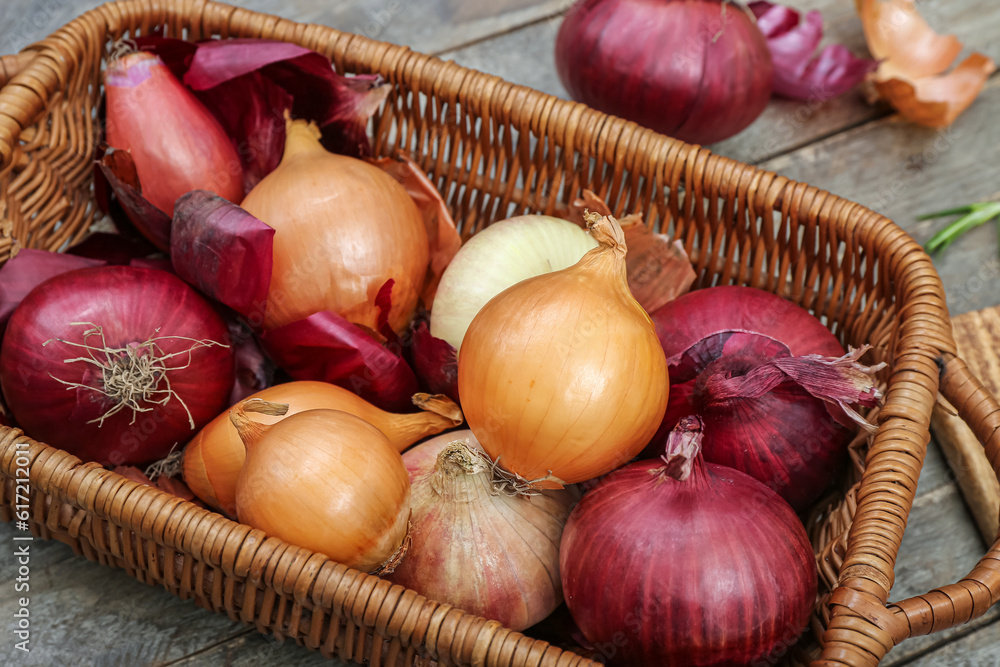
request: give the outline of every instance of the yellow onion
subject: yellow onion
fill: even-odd
[[[247,412],[281,416],[289,406],[250,398],[230,410],[230,417],[246,447],[247,457],[238,479],[236,491],[236,511],[241,522],[287,542],[328,556],[332,560],[367,572],[389,573],[405,552],[410,511],[410,483],[401,457],[385,435],[359,417],[337,410],[310,410],[289,416],[269,427],[251,420]]]
[[[341,410],[361,418],[379,429],[400,452],[421,439],[461,424],[463,420],[461,411],[449,398],[439,395],[415,394],[412,402],[424,412],[409,414],[399,414],[383,411],[350,391],[325,382],[295,381],[280,384],[260,391],[249,397],[271,402],[288,404],[287,416],[313,409]],[[207,504],[232,516],[236,516],[235,498],[236,482],[246,456],[246,450],[226,411],[217,417],[200,431],[184,449],[183,468],[184,480],[194,493]],[[282,420],[283,416],[261,415],[255,420],[266,426]]]
[[[381,169],[358,159],[327,152],[319,142],[320,133],[314,124],[289,120],[283,157],[280,165],[253,188],[240,207],[276,230],[273,241],[273,269],[266,307],[264,327],[271,330],[325,310],[333,311],[350,321],[377,330],[378,311],[374,302],[379,289],[390,279],[394,280],[389,325],[397,332],[405,329],[415,310],[430,259],[426,226],[415,203],[400,183]]]
[[[528,496],[516,494],[502,475],[498,475],[470,430],[438,436],[407,451],[403,456],[412,484],[411,547],[390,579],[437,601],[448,603],[464,611],[498,621],[512,630],[522,630],[546,618],[563,601],[559,568],[559,548],[563,527],[577,494],[569,489],[548,491]]]
[[[665,357],[651,320],[629,291],[626,276],[626,248],[623,231],[615,218],[587,214],[588,229],[599,244],[572,267],[525,280],[505,290],[487,303],[473,320],[465,336],[458,366],[458,389],[467,422],[487,453],[504,468],[541,489],[587,480],[614,470],[637,455],[656,432],[665,412],[669,385]]]

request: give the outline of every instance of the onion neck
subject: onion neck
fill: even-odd
[[[386,413],[387,429],[392,433],[385,433],[401,451],[421,438],[461,425],[464,419],[461,409],[446,396],[418,393],[412,397],[413,404],[423,411],[413,414]]]
[[[446,446],[438,455],[435,467],[430,480],[430,485],[434,492],[444,500],[457,503],[471,503],[485,496],[491,495],[490,466],[488,459],[480,453],[472,449],[465,441],[458,440]]]
[[[286,414],[289,408],[287,404],[272,403],[258,398],[252,398],[241,402],[232,408],[229,413],[230,420],[235,427],[240,438],[249,454],[270,427],[261,424],[250,419],[247,413],[255,413],[274,416],[281,416]]]
[[[598,248],[587,253],[610,252],[623,261],[627,253],[627,247],[624,232],[618,221],[611,215],[604,216],[588,211],[584,215],[588,231],[598,244]]]
[[[628,284],[627,245],[624,232],[618,221],[612,215],[604,216],[588,211],[584,215],[589,233],[598,242],[598,247],[587,252],[575,266],[587,271],[596,272],[617,289],[626,301],[644,315],[647,321],[652,322],[647,313],[635,299]]]
[[[700,417],[693,415],[679,419],[677,424],[668,436],[664,453],[661,457],[665,465],[656,471],[662,480],[668,477],[685,483],[694,473],[703,471],[703,460],[701,456],[703,432],[703,423]]]
[[[282,158],[282,163],[302,153],[327,152],[320,142],[321,133],[315,122],[297,119],[293,120],[288,112],[285,112],[286,132],[285,145]]]

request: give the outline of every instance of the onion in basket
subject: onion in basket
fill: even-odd
[[[232,142],[216,118],[172,73],[155,54],[134,52],[113,60],[108,65],[104,80],[107,100],[106,142],[113,148],[126,152],[134,163],[142,198],[164,213],[164,218],[140,214],[124,200],[126,213],[139,230],[162,250],[169,250],[169,217],[173,214],[174,204],[180,196],[194,189],[210,190],[237,204],[243,196],[243,175],[240,159]]]
[[[477,313],[466,334],[458,364],[459,393],[468,424],[487,453],[503,468],[539,488],[554,488],[600,476],[626,463],[641,451],[656,431],[666,408],[668,389],[666,361],[649,316],[633,298],[626,280],[626,248],[622,229],[613,217],[588,214],[588,227],[599,244],[572,267],[521,281],[493,298]]]
[[[410,504],[410,483],[400,455],[385,435],[363,419],[339,410],[310,410],[291,415],[268,427],[253,420],[247,413],[283,415],[289,406],[250,398],[234,407],[229,414],[248,452],[237,482],[236,503],[238,520],[295,545],[319,552],[342,564],[379,574],[390,572],[406,551]]]
[[[14,416],[30,436],[68,451],[83,459],[118,465],[145,463],[165,457],[175,444],[185,442],[224,408],[233,385],[234,363],[225,323],[195,291],[171,273],[150,269],[117,266],[79,269],[51,278],[30,292],[11,316],[0,352],[0,384]]]
[[[421,394],[413,395],[413,403],[424,411],[413,414],[397,414],[383,411],[346,389],[325,382],[295,381],[276,385],[258,392],[249,397],[289,405],[287,416],[313,409],[340,410],[360,417],[380,430],[400,453],[420,439],[462,424],[462,412],[446,397]],[[235,497],[237,480],[246,456],[245,446],[225,412],[220,415],[198,433],[185,449],[183,463],[183,478],[195,494],[211,506],[236,517]],[[262,415],[255,421],[268,425],[278,422],[282,417]]]
[[[376,295],[387,281],[394,281],[388,323],[396,333],[408,326],[421,293],[429,260],[429,245],[425,223],[414,201],[400,183],[380,169],[361,160],[327,152],[319,142],[320,133],[314,124],[288,119],[284,155],[278,167],[253,188],[241,204],[243,209],[275,230],[273,245],[273,270],[267,299],[264,327],[271,330],[306,318],[318,312],[331,311],[372,330],[379,330]]]
[[[576,494],[569,489],[548,491],[528,496],[517,494],[497,472],[470,431],[440,435],[407,451],[403,456],[412,483],[412,546],[390,579],[435,600],[448,603],[467,612],[498,621],[512,630],[522,630],[546,618],[563,601],[558,571],[560,535]]]
[[[813,553],[802,524],[789,506],[775,493],[744,473],[703,461],[700,452],[700,419],[683,419],[672,434],[663,460],[639,461],[613,473],[584,495],[566,523],[560,550],[560,566],[567,605],[586,638],[600,648],[612,664],[634,667],[744,665],[770,664],[776,653],[791,645],[806,624],[816,596],[817,574]]]
[[[846,445],[857,426],[874,430],[851,406],[874,406],[881,397],[872,375],[883,366],[867,367],[858,362],[866,347],[846,354],[832,333],[806,310],[771,293],[751,287],[719,286],[692,292],[669,303],[652,314],[668,360],[671,394],[664,422],[649,454],[660,455],[666,433],[682,417],[695,413],[705,419],[704,446],[705,460],[733,467],[761,481],[784,497],[797,511],[803,511],[826,490],[846,458]]]

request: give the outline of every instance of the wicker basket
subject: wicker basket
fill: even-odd
[[[22,247],[58,249],[85,236],[95,214],[90,185],[102,59],[112,41],[159,27],[185,39],[261,37],[294,42],[328,55],[340,72],[381,73],[398,89],[374,121],[375,153],[410,152],[442,191],[465,236],[509,215],[531,211],[559,215],[584,187],[602,194],[617,214],[641,209],[649,222],[682,238],[697,267],[697,285],[745,284],[776,292],[821,316],[844,343],[873,343],[875,359],[889,362],[877,436],[852,446],[853,468],[838,497],[818,510],[810,525],[821,573],[812,652],[801,648],[787,659],[817,665],[875,666],[890,648],[906,638],[943,630],[982,615],[1000,595],[1000,543],[963,580],[908,600],[887,605],[895,561],[926,449],[930,416],[939,389],[983,441],[994,467],[1000,465],[1000,407],[956,356],[941,281],[921,248],[889,220],[849,201],[642,129],[636,125],[397,46],[202,0],[122,0],[90,11],[24,53],[0,59],[0,188],[0,257],[5,259]],[[29,469],[31,530],[39,537],[60,539],[82,554],[211,609],[332,656],[378,665],[422,664],[545,667],[598,664],[348,568],[145,486],[0,426],[0,519],[14,519],[16,471]]]

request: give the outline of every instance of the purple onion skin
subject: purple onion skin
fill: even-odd
[[[754,21],[740,5],[720,0],[580,0],[567,14],[556,39],[556,64],[560,79],[573,98],[603,112],[631,120],[659,132],[690,143],[709,144],[731,137],[750,125],[765,110],[774,84],[772,60],[766,40]]]
[[[795,643],[808,620],[816,595],[817,575],[813,553],[802,525],[790,507],[775,493],[747,475],[722,466],[697,461],[691,477],[682,482],[656,474],[663,461],[640,461],[610,474],[583,498],[570,516],[562,537],[560,567],[566,602],[583,634],[611,664],[633,667],[648,666],[708,667],[768,665]]]

